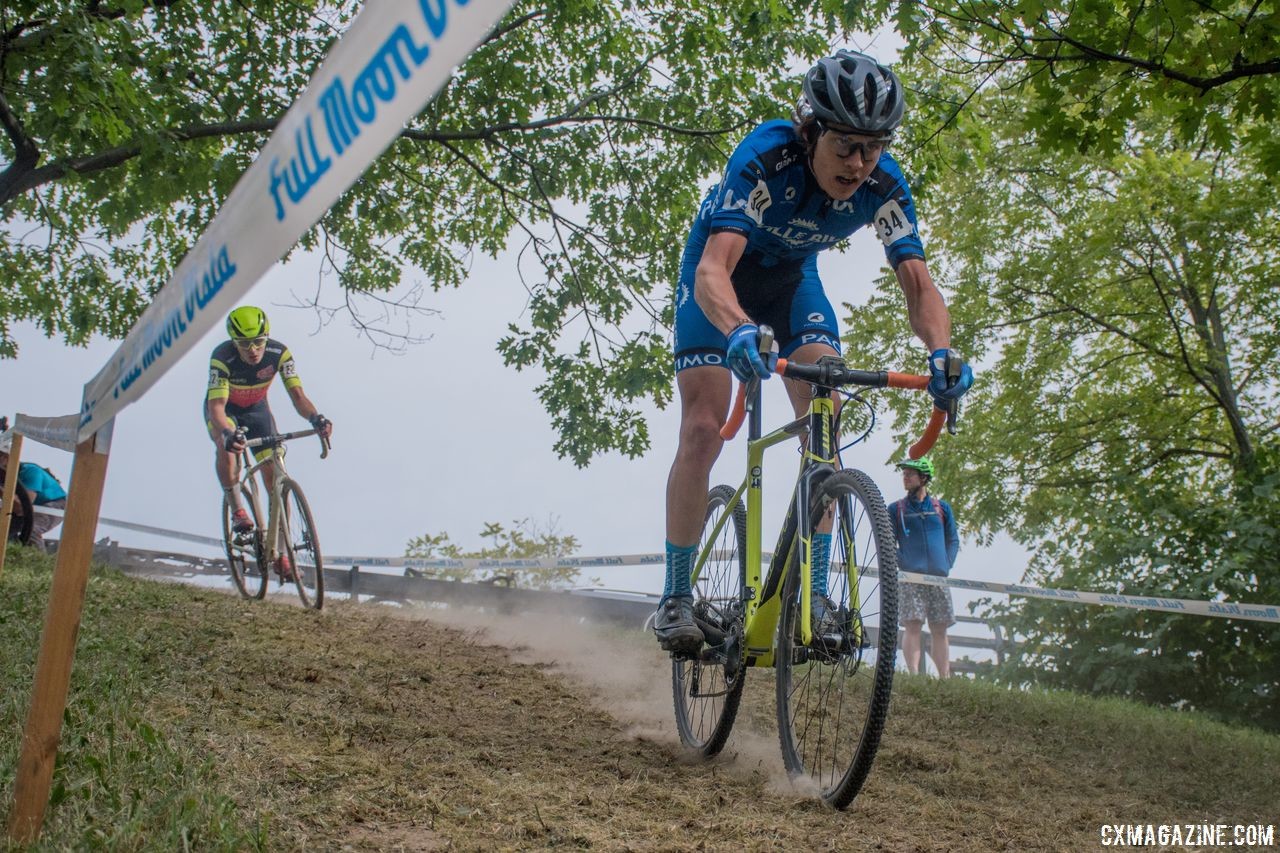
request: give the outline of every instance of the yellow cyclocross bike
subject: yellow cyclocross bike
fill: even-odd
[[[813,397],[808,414],[762,437],[759,379],[742,386],[722,436],[731,439],[749,413],[746,474],[736,490],[724,484],[710,489],[706,518],[692,574],[695,619],[706,640],[698,654],[673,654],[673,694],[678,731],[685,746],[709,758],[722,750],[737,715],[749,667],[776,668],[776,716],[785,766],[792,778],[810,778],[823,800],[834,808],[847,808],[868,776],[888,713],[897,642],[897,580],[896,543],[884,500],[870,476],[839,464],[835,391],[859,401],[866,392],[841,391],[848,387],[925,389],[931,377],[850,369],[834,355],[809,365],[778,360],[776,373],[810,383]],[[806,439],[793,498],[767,572],[762,578],[762,491],[764,450],[797,437]],[[812,623],[813,547],[815,534],[831,532],[829,565],[818,566],[831,605],[816,632]],[[936,409],[924,435],[908,452],[913,459],[927,454],[945,424],[954,429],[954,409],[949,413]],[[762,353],[771,348],[772,330],[761,327]],[[948,376],[959,377],[959,361],[946,367]]]

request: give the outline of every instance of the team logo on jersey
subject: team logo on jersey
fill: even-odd
[[[690,295],[690,290],[687,284],[681,284],[678,289],[676,305],[677,309],[681,308],[688,302]]]
[[[811,323],[817,324],[825,322],[825,316],[819,312],[814,312],[809,314],[807,319]]]
[[[790,220],[790,225],[815,231],[819,229],[818,223],[813,220],[798,217]]]
[[[835,244],[843,237],[826,234],[820,231],[796,228],[789,225],[782,227],[766,225],[762,225],[762,229],[795,248],[823,244]]]
[[[897,199],[890,199],[877,210],[873,220],[877,234],[884,245],[888,246],[900,239],[911,235],[914,231],[914,227],[907,217]]]
[[[270,379],[275,373],[277,369],[273,366],[269,366],[259,370],[256,375],[257,378],[261,380]]]
[[[796,188],[792,186],[788,186],[784,192],[784,200],[789,201],[795,200],[796,192]]]
[[[746,202],[745,211],[758,225],[762,224],[764,212],[772,205],[771,195],[766,184],[763,180],[759,180],[756,186],[749,195]]]

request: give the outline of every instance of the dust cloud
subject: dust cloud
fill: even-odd
[[[591,701],[621,724],[629,737],[662,745],[682,760],[701,761],[681,746],[674,718],[671,662],[639,622],[632,628],[604,625],[567,610],[553,617],[545,614],[502,613],[464,608],[431,606],[410,608],[405,614],[443,624],[472,635],[475,641],[503,647],[517,662],[547,667],[585,690]],[[773,793],[812,796],[794,787],[783,766],[776,729],[755,723],[741,712],[722,754],[711,760],[734,772],[764,775]],[[749,673],[748,693],[754,684],[772,696],[772,669]]]

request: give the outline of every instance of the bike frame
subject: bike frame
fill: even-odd
[[[695,585],[721,531],[740,501],[746,499],[746,576],[744,580],[744,625],[746,666],[773,666],[777,622],[781,614],[782,592],[795,543],[799,544],[801,595],[801,641],[807,645],[812,641],[811,616],[811,584],[812,540],[803,532],[809,529],[810,498],[816,485],[838,469],[834,430],[835,400],[815,387],[807,415],[761,436],[760,382],[756,379],[747,393],[748,430],[747,473],[713,529],[706,548],[698,556],[690,579]],[[809,439],[803,450],[800,472],[767,574],[762,573],[763,553],[762,547],[764,454],[769,447],[807,434]],[[851,593],[857,585],[850,583]]]
[[[268,466],[273,468],[272,484],[269,490],[264,485],[262,489],[268,493],[268,510],[267,539],[263,548],[268,567],[283,551],[278,549],[281,526],[283,522],[283,484],[288,475],[284,464],[285,443],[290,440],[318,434],[316,429],[279,434],[263,439],[250,440],[240,459],[240,464],[246,468],[238,480],[243,485],[247,485],[256,504],[259,498],[258,482],[254,475]],[[266,441],[271,441],[271,453],[256,462],[253,461],[252,448]],[[329,446],[327,440],[322,438],[322,459],[327,457]]]
[[[272,446],[270,454],[255,463],[249,449],[243,450],[241,464],[247,466],[240,479],[241,485],[247,485],[256,504],[259,499],[259,488],[258,479],[253,476],[266,467],[271,466],[273,470],[272,484],[269,490],[265,485],[265,474],[262,490],[267,493],[268,501],[267,509],[268,517],[266,540],[263,546],[268,567],[279,555],[278,547],[283,501],[283,482],[287,475],[284,465],[284,446],[281,442]]]

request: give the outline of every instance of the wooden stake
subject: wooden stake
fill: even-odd
[[[16,492],[23,436],[14,432],[7,467],[2,500],[0,500],[0,577],[3,573],[4,563],[7,547],[12,510]]]
[[[61,542],[58,551],[22,746],[14,783],[14,798],[8,826],[9,839],[18,844],[29,844],[37,839],[47,806],[68,691],[107,468],[110,427],[78,445],[75,454]],[[104,449],[95,451],[95,441]]]

